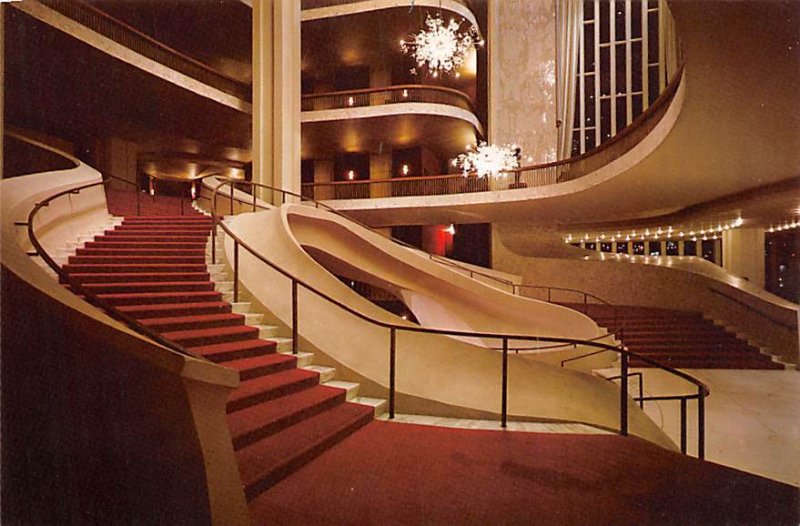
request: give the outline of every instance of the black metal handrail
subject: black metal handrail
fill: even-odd
[[[113,179],[136,186],[132,182],[112,176],[106,176],[109,178],[102,181],[83,185],[56,193],[35,204],[28,216],[26,223],[17,223],[18,225],[27,227],[29,239],[34,248],[35,252],[31,254],[42,258],[57,275],[61,283],[66,283],[74,293],[82,295],[87,302],[101,309],[113,318],[123,323],[136,332],[146,336],[161,345],[181,354],[205,361],[209,360],[179,345],[166,339],[156,332],[142,324],[137,320],[122,312],[71,277],[46,251],[36,236],[34,225],[34,221],[38,212],[43,208],[49,206],[51,202],[66,195],[74,195],[89,188],[103,186]]]
[[[292,306],[292,353],[297,355],[299,317],[298,294],[300,289],[306,290],[336,307],[372,325],[389,329],[389,418],[393,419],[395,415],[397,332],[422,333],[471,338],[493,339],[502,341],[502,363],[501,426],[506,428],[508,416],[508,358],[510,341],[535,341],[572,345],[582,345],[618,353],[621,359],[620,412],[620,435],[628,436],[628,393],[629,359],[635,358],[667,372],[688,382],[696,388],[696,393],[689,395],[675,395],[669,399],[681,400],[683,405],[690,399],[698,399],[698,456],[703,459],[705,446],[704,409],[704,399],[710,393],[706,385],[688,374],[631,351],[622,345],[614,346],[597,341],[489,332],[478,332],[428,328],[415,325],[402,325],[375,319],[354,309],[307,283],[259,253],[234,233],[221,219],[217,212],[217,198],[222,187],[230,186],[231,212],[233,207],[234,180],[222,180],[214,189],[211,201],[212,216],[214,220],[214,232],[220,227],[233,242],[234,301],[238,301],[239,289],[239,252],[241,247],[257,259],[291,282]],[[245,184],[281,193],[283,203],[287,195],[299,197],[294,193],[260,183],[238,181],[238,184]],[[685,434],[685,420],[681,432]]]

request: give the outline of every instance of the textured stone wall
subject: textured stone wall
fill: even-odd
[[[555,12],[555,0],[489,0],[489,48],[491,81],[489,93],[489,136],[492,143],[518,143],[523,149],[523,164],[548,162],[556,159],[557,136],[556,123],[555,59],[556,55]]]

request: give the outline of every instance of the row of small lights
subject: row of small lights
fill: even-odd
[[[720,224],[715,228],[703,229],[696,232],[692,230],[688,232],[680,231],[676,232],[671,225],[665,228],[659,226],[654,232],[647,228],[641,233],[637,233],[636,229],[624,236],[624,241],[630,241],[635,240],[638,236],[639,240],[651,239],[658,240],[663,236],[667,239],[673,239],[676,237],[680,239],[687,237],[694,241],[702,240],[715,239],[724,231],[740,227],[743,223],[741,217],[730,223]],[[595,237],[594,242],[601,242],[606,241],[611,242],[620,241],[623,237],[622,232],[617,232],[616,235],[607,235],[603,233]],[[566,243],[591,241],[588,233],[580,238],[575,238],[570,233],[564,240]]]
[[[770,225],[770,228],[766,231],[770,233],[779,232],[800,227],[800,223],[797,219],[790,221],[785,221],[784,223],[777,226]]]

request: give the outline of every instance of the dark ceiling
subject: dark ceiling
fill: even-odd
[[[119,137],[139,143],[140,152],[157,155],[158,151],[185,152],[212,159],[250,160],[251,116],[226,107],[124,63],[14,9],[5,9],[5,120],[11,126],[44,132],[80,145],[90,145],[93,139],[104,137]]]

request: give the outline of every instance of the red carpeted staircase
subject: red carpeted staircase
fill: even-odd
[[[783,365],[772,361],[769,356],[761,354],[759,350],[696,312],[633,306],[620,306],[590,305],[587,314],[601,326],[611,329],[621,324],[624,328],[622,341],[631,351],[654,359],[663,364],[680,368],[757,369],[784,369]],[[633,359],[630,365],[638,367],[650,367],[647,363]],[[584,306],[574,305],[575,309],[582,310]]]
[[[127,217],[120,225],[88,242],[63,267],[70,277],[108,302],[170,340],[208,359],[239,371],[242,385],[231,394],[228,404],[228,421],[247,499],[251,499],[373,419],[374,407],[346,402],[346,390],[320,384],[320,373],[299,367],[296,355],[277,352],[277,342],[261,338],[264,328],[246,325],[246,315],[226,300],[225,293],[216,290],[206,263],[207,245],[213,224],[210,218],[187,208],[183,215],[161,202],[159,212],[173,211],[173,215]]]

